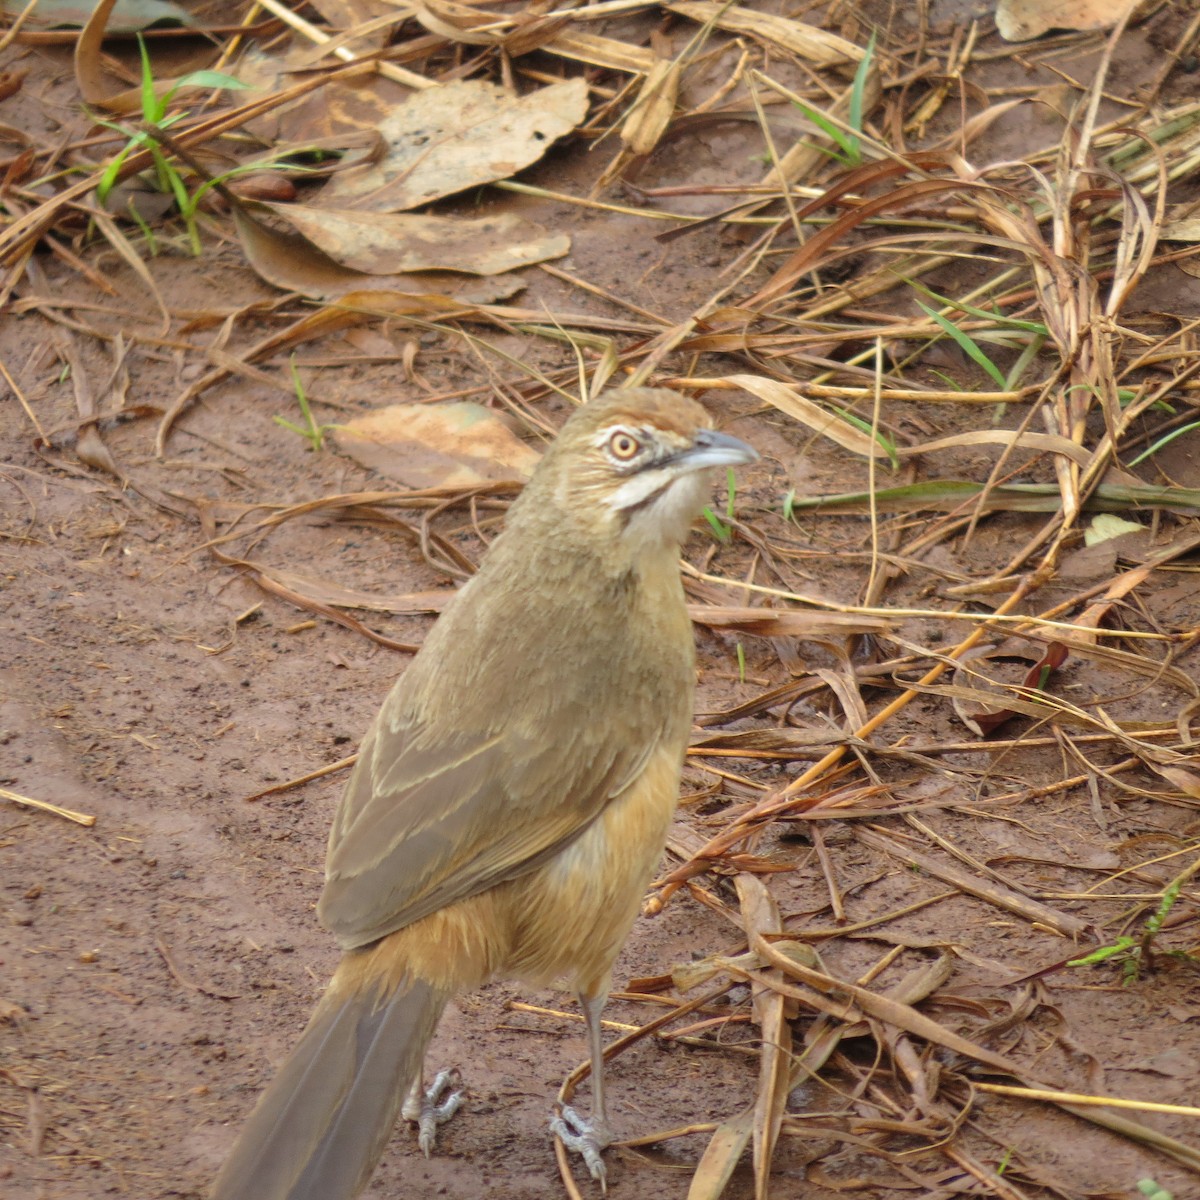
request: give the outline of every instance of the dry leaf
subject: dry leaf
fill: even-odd
[[[965,657],[951,677],[964,679],[966,686],[948,689],[952,704],[961,721],[977,736],[985,737],[1028,707],[1014,703],[1013,692],[999,683],[980,676],[977,669],[979,664],[986,661],[994,667],[1002,661],[1028,663],[1026,656],[1013,653],[985,652]],[[1028,668],[1020,686],[1027,690],[1044,690],[1050,675],[1065,663],[1070,652],[1063,643],[1055,641],[1048,644],[1041,659]],[[987,697],[994,692],[997,704],[987,703]]]
[[[1085,545],[1089,547],[1132,533],[1148,533],[1147,527],[1137,522],[1128,520],[1116,514],[1100,513],[1093,518],[1084,532]]]
[[[546,50],[556,55],[611,70],[646,73],[652,69],[657,60],[654,51],[617,40],[587,33],[568,28],[558,34],[545,45]]]
[[[752,1135],[755,1124],[755,1107],[749,1106],[723,1122],[714,1132],[693,1175],[686,1200],[718,1200],[722,1195]]]
[[[494,84],[479,80],[460,81],[418,92],[384,118],[378,129],[388,146],[381,161],[336,175],[320,193],[321,204],[330,207],[392,212],[409,209],[444,196],[509,177],[540,158],[555,140],[575,128],[587,113],[588,93],[586,81],[578,77],[519,97]]]
[[[749,392],[850,451],[868,457],[886,457],[886,450],[869,435],[800,394],[797,390],[781,382],[764,377],[738,374],[725,377],[724,381]]]
[[[253,268],[264,280],[281,289],[317,298],[337,297],[368,288],[389,289],[412,295],[441,295],[450,304],[450,296],[468,303],[489,303],[508,298],[524,287],[523,281],[511,276],[496,276],[486,279],[468,279],[459,284],[452,284],[454,277],[443,276],[435,281],[428,276],[406,273],[371,275],[341,264],[300,233],[276,230],[256,220],[246,211],[234,209],[234,222],[248,260]]]
[[[391,405],[336,427],[333,435],[340,449],[368,467],[413,488],[442,487],[469,487],[498,482],[525,481],[541,456],[518,438],[497,414],[479,404],[465,402],[434,406],[414,404]]]
[[[1097,30],[1114,26],[1134,5],[1134,0],[998,0],[995,18],[997,29],[1006,41],[1025,41],[1035,38],[1052,29],[1079,30]]]
[[[567,254],[571,244],[567,234],[549,234],[544,228],[509,213],[469,220],[429,215],[379,213],[367,211],[315,209],[303,205],[277,204],[269,206],[272,212],[286,220],[339,264],[371,275],[424,270],[447,270],[479,275],[493,275]]]
[[[640,155],[649,154],[656,146],[666,131],[674,112],[681,78],[681,63],[661,59],[646,76],[635,102],[622,124],[620,133],[622,141],[631,152]]]
[[[856,64],[866,56],[864,49],[847,40],[818,27],[789,18],[712,0],[682,0],[664,7],[702,24],[710,23],[729,32],[748,34],[769,47],[782,48],[820,67]]]

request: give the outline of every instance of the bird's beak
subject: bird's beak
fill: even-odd
[[[675,456],[676,461],[685,464],[692,469],[748,464],[760,458],[758,452],[747,443],[731,435],[713,430],[701,429],[695,436],[692,446]]]

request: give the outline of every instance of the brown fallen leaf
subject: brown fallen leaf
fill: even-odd
[[[400,404],[387,406],[337,427],[333,435],[339,448],[362,464],[410,487],[470,487],[493,482],[523,481],[530,475],[540,456],[516,436],[499,415],[479,404],[465,402],[440,405]]]
[[[998,32],[1006,41],[1028,41],[1053,29],[1076,30],[1097,30],[1114,26],[1134,5],[1137,0],[998,0],[995,19]]]
[[[553,142],[576,127],[588,112],[588,88],[582,77],[550,85],[520,97],[499,86],[482,80],[457,81],[414,94],[385,117],[378,128],[388,146],[381,161],[336,175],[318,195],[322,206],[389,212],[405,210],[470,188],[505,179],[541,158]]]
[[[314,209],[304,205],[270,204],[271,211],[288,222],[337,263],[354,270],[374,275],[427,270],[444,270],[490,276],[568,254],[571,241],[566,233],[554,234],[533,223],[508,213],[473,219],[349,210]]]
[[[341,264],[299,232],[275,229],[258,220],[242,207],[233,210],[234,223],[249,264],[264,280],[281,289],[316,298],[344,297],[367,288],[389,289],[404,294],[440,297],[448,303],[450,295],[469,304],[489,303],[508,298],[524,287],[523,281],[513,276],[498,275],[484,279],[443,276],[437,278],[408,272],[371,275]]]

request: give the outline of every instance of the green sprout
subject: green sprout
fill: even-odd
[[[1082,958],[1068,961],[1068,966],[1094,965],[1114,959],[1118,960],[1121,970],[1122,984],[1130,984],[1138,978],[1143,965],[1149,968],[1153,963],[1154,943],[1163,925],[1179,897],[1188,872],[1174,880],[1165,888],[1155,911],[1147,920],[1140,938],[1123,934],[1111,944],[1098,948]],[[1186,955],[1176,954],[1177,957],[1190,958]]]
[[[309,442],[309,451],[316,452],[323,448],[326,433],[337,428],[337,424],[318,424],[313,416],[308,398],[297,368],[294,354],[290,361],[291,374],[297,402],[303,417],[303,424],[299,424],[277,415],[273,419],[277,424],[302,437]]]
[[[140,129],[101,119],[98,124],[128,136],[128,142],[114,157],[103,172],[96,189],[97,198],[103,205],[116,184],[125,161],[136,150],[145,150],[150,154],[154,170],[154,181],[159,191],[172,195],[186,225],[193,254],[198,256],[202,253],[196,219],[196,212],[201,199],[218,182],[251,169],[260,169],[261,164],[236,168],[217,179],[206,180],[190,193],[178,168],[167,156],[153,131],[168,129],[188,115],[186,110],[171,112],[169,107],[182,87],[201,87],[213,89],[242,89],[249,86],[232,77],[215,71],[203,70],[184,75],[159,97],[145,40],[139,34],[138,41],[141,60],[141,117],[146,128]],[[145,222],[131,205],[131,213],[144,232],[148,232]],[[156,243],[150,238],[152,250]]]
[[[863,162],[862,141],[865,89],[869,78],[876,45],[876,36],[873,31],[863,57],[858,65],[850,91],[848,119],[845,123],[836,123],[818,110],[800,101],[792,101],[807,119],[832,141],[836,149],[817,146],[818,150],[854,168]]]

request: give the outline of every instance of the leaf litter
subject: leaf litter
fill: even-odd
[[[649,908],[667,917],[687,893],[726,933],[624,994],[632,1010],[657,1010],[613,1049],[618,1057],[686,1015],[706,1026],[687,1046],[730,1059],[745,1089],[706,1097],[711,1120],[637,1137],[638,1146],[685,1141],[689,1197],[777,1194],[797,1158],[813,1188],[883,1196],[901,1190],[1021,1197],[1127,1193],[1137,1181],[1103,1169],[1133,1145],[1185,1196],[1200,1166],[1195,1125],[1120,1114],[1106,1099],[1138,1104],[1115,1046],[1078,1027],[1078,994],[1105,987],[1176,1006],[1196,988],[1197,762],[1197,367],[1194,316],[1149,299],[1151,281],[1196,268],[1186,202],[1200,112],[1179,77],[1198,22],[1116,5],[999,6],[993,18],[931,23],[928,10],[779,14],[757,5],[608,3],[562,10],[426,2],[400,9],[322,3],[320,25],[268,5],[292,32],[218,37],[209,66],[234,75],[253,45],[256,92],[171,91],[179,76],[110,72],[111,5],[97,5],[77,39],[72,160],[42,131],[6,165],[3,294],[53,331],[44,350],[74,382],[77,462],[193,515],[194,545],[250,586],[394,649],[411,647],[347,614],[353,607],[397,617],[437,611],[446,587],[387,594],[294,568],[305,528],[388,531],[438,580],[463,580],[567,397],[625,377],[699,391],[773,460],[714,507],[685,576],[704,651],[701,727],[688,756],[688,800]],[[240,416],[228,379],[270,385],[271,405],[287,403],[286,353],[326,363],[313,403],[353,409],[330,423],[340,449],[405,486],[243,502],[161,490],[164,458],[200,405]],[[235,252],[282,297],[252,310],[173,311],[159,266],[187,249],[171,222],[200,191],[204,255]],[[139,359],[170,353],[188,364],[142,459],[110,421],[126,409],[135,429],[152,409],[107,389],[78,344],[110,345],[112,315]],[[656,303],[657,275],[613,272],[578,248],[587,217],[606,225],[610,258],[624,221],[657,225],[660,264],[705,246],[712,268]],[[105,245],[161,302],[138,317],[52,299],[41,252],[98,282]],[[125,140],[98,116],[134,121],[150,96],[173,96],[169,128],[143,125],[119,172],[170,198],[160,214],[99,211],[94,192]],[[362,365],[344,335],[379,328],[405,404],[373,389],[365,412],[337,383]],[[1087,1179],[1061,1176],[1047,1104],[1108,1132]],[[228,194],[229,172],[268,154],[299,199],[265,206]],[[1173,47],[1170,59],[1135,95],[1112,68],[1148,33]],[[434,343],[475,365],[445,386],[423,380],[420,362]],[[731,163],[716,130],[729,125],[761,138],[760,161]],[[1048,116],[1023,73],[1036,69],[1071,100]],[[1165,871],[1139,839],[1153,834],[1189,865]],[[558,181],[554,163],[585,146],[589,166]],[[680,1059],[653,1059],[668,1090]],[[556,275],[533,266],[572,253]],[[560,1150],[563,1188],[580,1194]],[[175,173],[156,179],[156,150]],[[502,303],[533,286],[530,304]]]

